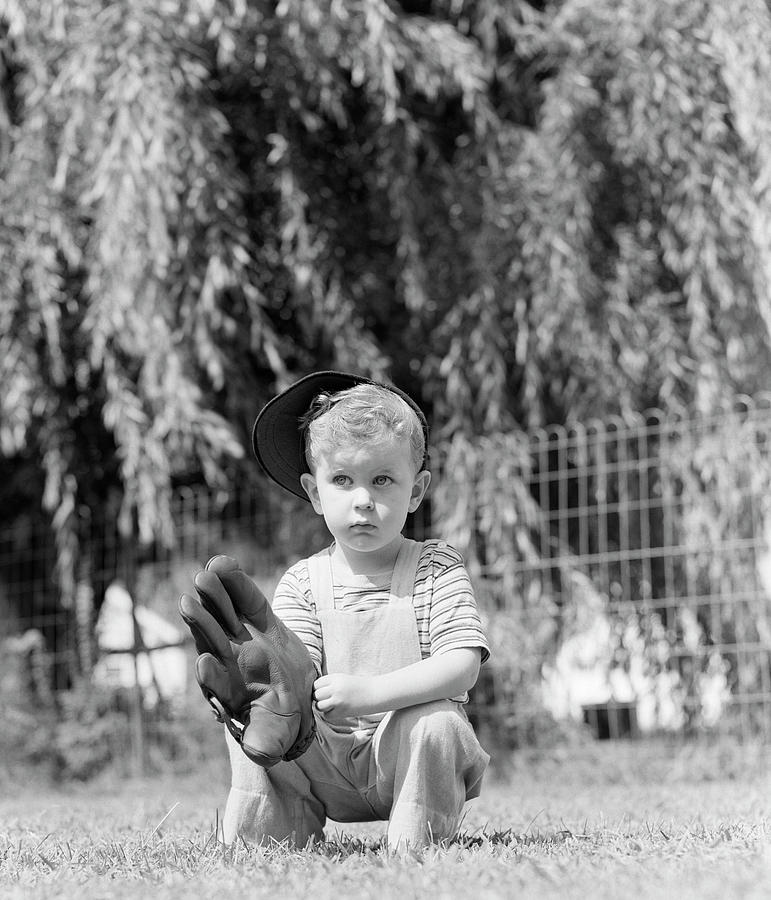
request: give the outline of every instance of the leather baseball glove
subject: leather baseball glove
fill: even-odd
[[[196,676],[204,696],[246,754],[259,765],[269,767],[282,760],[290,760],[302,755],[314,739],[315,725],[312,707],[312,693],[316,672],[307,649],[300,639],[275,616],[267,600],[254,582],[239,567],[235,559],[216,555],[194,579],[197,598],[183,593],[179,603],[180,614],[192,633],[199,655],[195,666]]]

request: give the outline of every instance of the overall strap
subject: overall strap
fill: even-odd
[[[334,609],[334,598],[331,556],[331,548],[327,548],[307,558],[307,564],[311,594],[316,606],[317,613],[328,610]]]
[[[399,551],[392,575],[390,602],[408,603],[411,607],[417,570],[423,546],[423,542],[417,542],[410,539],[404,539]]]

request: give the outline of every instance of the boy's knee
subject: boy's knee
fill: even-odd
[[[470,727],[465,715],[460,711],[456,702],[447,700],[441,700],[393,711],[390,727],[409,740],[411,744],[435,743],[441,746],[452,746],[455,738]]]
[[[378,794],[380,801],[389,807],[396,793],[405,803],[411,797],[420,799],[422,805],[428,804],[434,812],[441,810],[454,816],[463,800],[478,795],[478,786],[490,758],[478,742],[462,706],[458,702],[446,700],[419,705],[390,713],[376,744],[375,760],[378,774]]]

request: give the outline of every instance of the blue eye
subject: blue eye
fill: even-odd
[[[386,475],[379,475],[381,476],[376,476],[373,480],[374,485],[379,487],[381,486],[385,486],[391,482],[391,478]]]
[[[347,486],[350,481],[349,477],[345,475],[337,475],[333,477],[332,482],[335,485],[341,487]]]

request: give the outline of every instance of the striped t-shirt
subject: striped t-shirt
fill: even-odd
[[[489,648],[482,627],[469,577],[459,553],[444,541],[430,540],[424,542],[417,568],[413,598],[422,658],[458,648],[480,647],[482,663],[489,657]],[[322,669],[322,633],[314,599],[311,594],[307,561],[301,559],[285,573],[275,591],[272,608],[287,626],[298,635],[305,644],[318,671]],[[336,576],[334,587],[336,608],[351,611],[366,611],[388,603],[390,598],[391,571],[379,576],[347,576],[343,583],[339,583]]]

